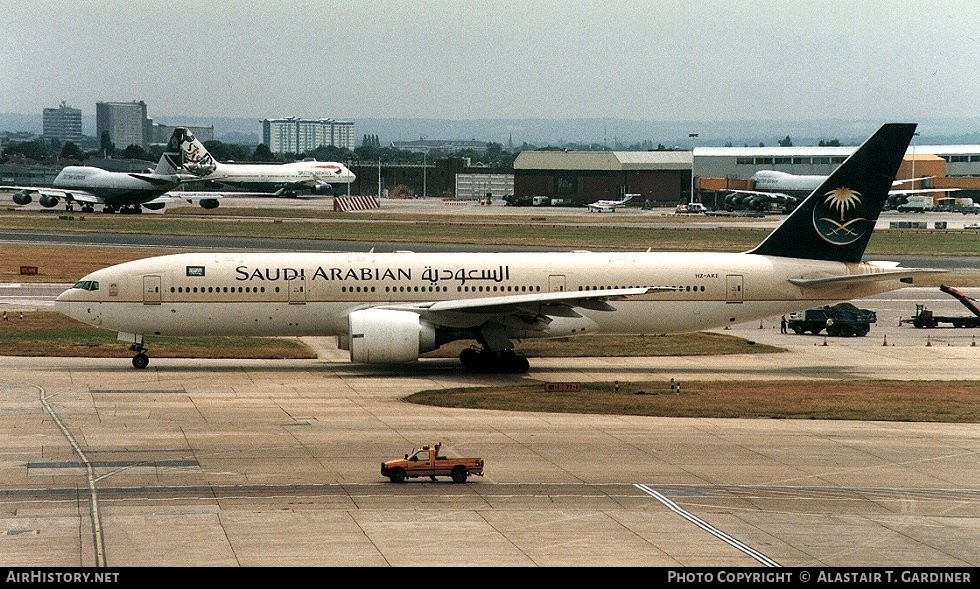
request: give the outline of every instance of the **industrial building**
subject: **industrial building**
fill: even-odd
[[[523,151],[514,161],[514,196],[519,197],[543,196],[583,205],[601,199],[621,199],[626,194],[639,194],[633,201],[646,206],[671,206],[685,201],[690,193],[692,162],[692,151],[617,151],[591,152],[565,150],[561,151]]]
[[[830,175],[857,147],[698,147],[691,151],[670,150],[639,152],[599,151],[526,151],[519,154],[514,163],[514,196],[519,197],[546,196],[584,204],[601,199],[619,199],[625,194],[640,194],[632,200],[638,206],[672,206],[693,200],[714,208],[728,189],[753,190],[752,174],[760,170],[776,170],[799,175]],[[904,187],[959,188],[963,195],[980,200],[980,145],[912,145],[897,178],[929,178]]]
[[[505,196],[514,194],[514,175],[509,173],[498,173],[488,172],[486,173],[457,173],[455,177],[455,186],[454,197],[458,200],[481,200],[488,199],[492,200],[501,199]]]
[[[752,175],[761,170],[774,170],[797,175],[830,175],[857,147],[819,147],[699,147],[694,149],[693,164],[695,174],[696,196],[699,201],[711,207],[724,197],[727,189],[753,189]],[[908,150],[897,175],[897,179],[925,178],[914,183],[905,184],[901,188],[959,188],[958,196],[980,199],[980,145],[911,145]]]

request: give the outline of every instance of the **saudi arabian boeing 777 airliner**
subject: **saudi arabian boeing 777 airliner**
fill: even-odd
[[[58,297],[55,308],[71,318],[119,333],[119,339],[131,343],[134,367],[145,368],[149,361],[143,336],[336,336],[354,363],[397,364],[417,361],[420,355],[456,340],[471,340],[476,344],[459,355],[464,366],[477,371],[523,373],[529,369],[529,361],[515,350],[514,341],[593,334],[657,334],[699,331],[900,289],[915,275],[939,270],[902,268],[896,263],[861,260],[916,125],[884,124],[753,250],[741,253],[692,252],[418,253],[196,253],[162,256],[129,262],[92,272]]]

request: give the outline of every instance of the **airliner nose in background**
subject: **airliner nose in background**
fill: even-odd
[[[354,363],[393,364],[417,361],[422,354],[459,339],[478,343],[459,354],[463,365],[475,371],[525,373],[530,362],[514,350],[514,340],[576,336],[584,333],[657,334],[700,331],[887,292],[910,285],[913,276],[942,270],[903,268],[892,262],[863,262],[862,257],[915,128],[915,124],[885,124],[859,148],[754,249],[745,253],[637,251],[633,252],[421,253],[188,253],[137,260],[92,272],[58,297],[55,309],[77,320],[119,333],[119,339],[130,343],[135,368],[145,368],[149,362],[143,336],[336,336]]]

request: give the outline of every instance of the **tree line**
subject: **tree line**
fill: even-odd
[[[468,158],[475,163],[481,163],[490,167],[511,169],[518,152],[507,152],[500,143],[488,142],[483,153],[469,148],[451,151],[435,149],[426,154],[412,152],[389,146],[381,146],[377,135],[366,135],[361,145],[352,150],[333,146],[321,146],[307,152],[275,154],[263,143],[253,146],[211,140],[202,142],[216,160],[222,162],[249,162],[282,163],[311,158],[321,161],[339,161],[354,164],[376,162],[391,164],[421,164],[449,157]],[[155,145],[146,148],[133,144],[120,150],[111,141],[107,133],[102,134],[99,148],[86,151],[71,141],[64,142],[53,138],[39,138],[23,142],[12,142],[6,145],[0,158],[0,163],[9,163],[11,156],[18,156],[33,162],[60,165],[70,162],[83,162],[87,159],[103,157],[145,161],[155,163],[161,158],[165,145]]]

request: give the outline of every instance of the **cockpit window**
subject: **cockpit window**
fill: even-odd
[[[73,288],[91,291],[95,291],[99,290],[99,285],[98,281],[84,280],[78,282],[74,284]]]

